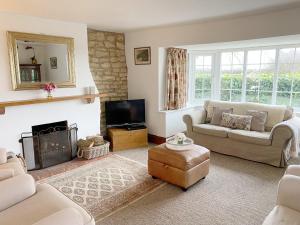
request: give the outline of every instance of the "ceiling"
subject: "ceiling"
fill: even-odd
[[[234,15],[249,14],[249,13],[262,12],[279,8],[289,8],[297,6],[300,0],[25,0],[0,0],[0,11],[5,12],[9,12],[52,19],[74,22],[86,23],[88,27],[101,30],[116,31],[125,31],[150,27],[160,26],[198,21]]]

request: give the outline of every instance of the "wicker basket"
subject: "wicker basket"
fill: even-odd
[[[99,157],[105,155],[109,153],[109,147],[110,143],[108,141],[104,141],[105,143],[101,145],[92,147],[85,149],[79,149],[78,154],[78,158],[92,159],[93,158]]]

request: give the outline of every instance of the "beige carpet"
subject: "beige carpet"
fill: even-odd
[[[96,221],[100,221],[104,217],[138,199],[164,184],[162,181],[152,179],[152,177],[148,175],[146,167],[140,163],[123,157],[111,154],[99,160],[91,162],[87,164],[71,170],[37,181],[40,183],[47,183],[53,186],[82,207],[92,214]]]
[[[148,195],[136,202],[106,218],[96,225],[197,225],[257,225],[262,223],[265,217],[274,206],[276,199],[277,184],[284,172],[283,169],[219,154],[211,153],[211,165],[210,172],[206,179],[201,181],[184,193],[178,188],[168,184]],[[123,156],[145,163],[147,162],[147,149],[138,149],[117,153]]]

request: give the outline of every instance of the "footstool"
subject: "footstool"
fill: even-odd
[[[197,145],[193,145],[190,150],[182,151],[176,151],[168,149],[164,144],[149,149],[148,154],[148,173],[154,178],[158,178],[165,181],[178,186],[182,188],[183,190],[187,190],[190,186],[194,184],[201,179],[206,177],[209,171],[210,151],[202,146]]]

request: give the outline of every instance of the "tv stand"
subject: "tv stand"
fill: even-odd
[[[141,124],[133,124],[129,125],[125,125],[125,127],[123,127],[130,131],[131,130],[135,130],[144,129],[147,127],[145,125]]]
[[[121,128],[108,128],[108,137],[111,143],[112,150],[115,151],[123,150],[128,149],[135,148],[144,147],[148,146],[148,134],[147,129],[143,124],[144,128],[138,127],[132,127],[129,129],[125,127]]]

